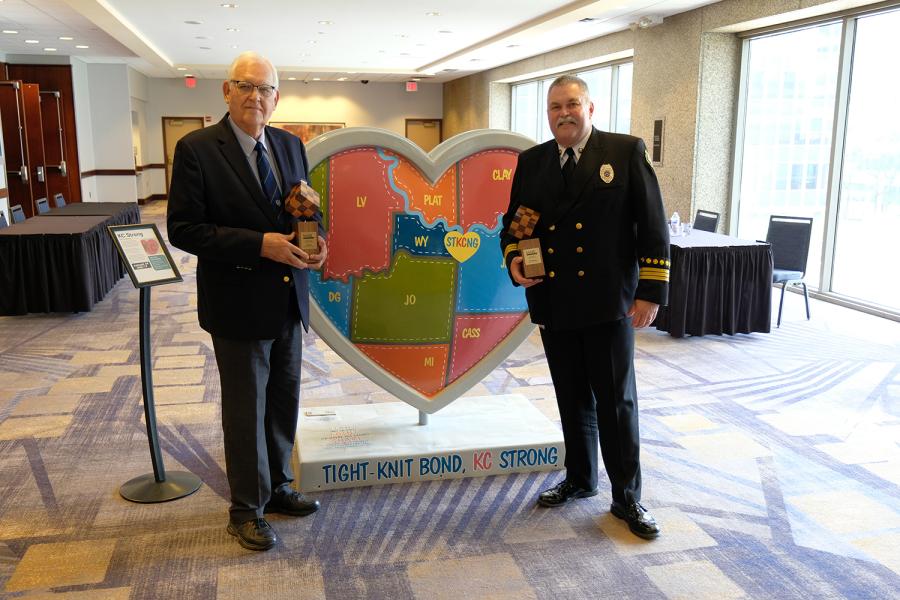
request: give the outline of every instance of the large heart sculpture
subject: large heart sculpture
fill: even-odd
[[[533,141],[517,134],[493,130],[471,131],[449,139],[427,154],[407,139],[382,129],[352,128],[333,131],[316,138],[308,145],[311,185],[320,193],[323,223],[328,233],[329,255],[320,273],[311,273],[312,327],[349,364],[398,398],[423,411],[433,413],[459,397],[503,361],[531,332],[523,289],[511,286],[499,246],[500,218],[508,205],[512,176],[519,152],[533,145]]]

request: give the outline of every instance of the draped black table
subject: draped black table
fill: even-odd
[[[139,209],[137,203],[93,202],[82,202],[80,203],[71,203],[59,208],[54,208],[42,216],[115,216],[123,214],[136,220],[130,222],[139,223]]]
[[[671,254],[669,302],[668,307],[661,307],[654,323],[658,330],[667,331],[673,336],[769,332],[771,324],[772,253],[770,244],[740,239],[715,233],[693,230],[690,235],[671,237]]]
[[[18,315],[41,312],[75,312],[90,311],[95,303],[100,301],[125,273],[114,245],[106,230],[107,225],[136,223],[140,221],[139,211],[132,210],[132,204],[122,203],[114,214],[82,216],[38,216],[0,230],[0,315]]]

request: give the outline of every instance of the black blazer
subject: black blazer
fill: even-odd
[[[234,339],[271,339],[279,336],[289,314],[290,294],[295,294],[304,328],[308,328],[309,318],[308,275],[306,271],[260,257],[263,234],[267,232],[288,233],[295,219],[286,213],[280,223],[274,209],[265,197],[229,124],[226,116],[215,125],[187,134],[176,146],[169,194],[167,222],[169,239],[173,245],[198,257],[197,275],[198,314],[201,327],[213,335]],[[298,138],[282,130],[266,126],[266,137],[276,161],[282,180],[281,190],[285,196],[301,179],[308,180],[309,168],[304,146]]]
[[[571,189],[566,193],[563,183],[558,145],[554,139],[520,153],[512,184],[510,205],[503,219],[503,232],[500,242],[508,265],[517,254],[517,239],[508,233],[510,222],[521,204],[541,213],[533,235],[540,239],[546,274],[542,282],[525,290],[532,322],[556,329],[572,329],[624,318],[635,297],[662,305],[667,303],[669,263],[669,244],[668,227],[659,186],[642,140],[632,136],[603,132],[593,129],[574,172]]]

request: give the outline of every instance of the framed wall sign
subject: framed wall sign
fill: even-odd
[[[139,288],[144,287],[182,281],[182,278],[155,224],[130,224],[109,226],[108,231],[135,287]]]
[[[285,130],[300,138],[303,143],[306,144],[316,137],[327,132],[345,127],[344,123],[305,122],[270,122],[269,125],[275,127]]]
[[[651,154],[653,166],[661,166],[663,163],[663,149],[665,118],[658,118],[653,121],[653,134]]]

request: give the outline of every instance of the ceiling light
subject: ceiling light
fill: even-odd
[[[183,22],[186,24],[195,25],[201,25],[202,23],[201,21],[191,20],[187,20]]]
[[[506,48],[514,48],[519,47],[519,44],[509,44],[511,45],[507,45]]]
[[[68,36],[61,36],[57,39],[64,41],[71,41],[75,38]]]
[[[199,46],[198,48],[200,49],[207,50],[211,50],[211,47]]]
[[[17,34],[20,33],[16,30],[2,30],[2,33],[7,34]]]
[[[227,8],[237,8],[238,6],[237,4],[231,3],[224,3],[220,4],[220,7]]]
[[[177,70],[180,71],[185,71],[188,69],[184,67],[177,67]]]
[[[236,45],[231,45],[232,50],[233,49],[235,49],[239,48],[239,45],[235,44]]]
[[[48,47],[47,47],[42,49],[47,52],[54,52],[58,50],[56,48]]]
[[[317,43],[317,41],[315,40],[308,40],[308,42],[307,43],[312,45]]]
[[[340,77],[336,80],[341,81],[345,81],[349,78],[345,77]]]
[[[75,47],[78,49],[88,49],[91,47],[88,45],[76,45]]]
[[[240,31],[238,28],[234,27],[230,27],[226,28],[226,31],[231,32],[236,32]]]
[[[207,36],[195,36],[195,39],[202,40],[206,40],[210,38]]]
[[[195,76],[192,74],[185,74],[184,77],[187,78],[192,78]]]
[[[438,33],[443,34],[451,34],[454,33],[450,30],[439,30]]]
[[[30,40],[25,40],[25,43],[30,44],[36,44],[40,43],[39,40],[38,40],[28,39]]]
[[[440,16],[440,13],[436,11],[430,11],[425,13],[425,15],[429,17],[435,17]]]
[[[297,77],[288,77],[287,79],[292,81],[297,79],[295,78]]]
[[[333,21],[327,20],[322,20],[318,21],[318,24],[326,26],[332,25],[334,24]]]
[[[311,79],[314,81],[319,81],[322,79],[319,77],[315,77]]]

